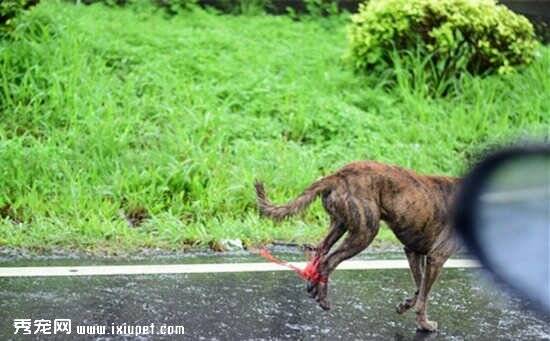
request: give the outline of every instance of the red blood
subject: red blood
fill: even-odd
[[[315,284],[319,282],[324,283],[328,282],[327,281],[327,277],[322,275],[321,274],[318,270],[320,260],[318,256],[315,257],[309,261],[305,268],[301,271],[302,278],[306,279]]]
[[[277,264],[288,267],[294,271],[303,279],[309,281],[314,284],[319,283],[327,283],[328,279],[327,277],[320,274],[318,270],[320,260],[319,256],[316,256],[309,261],[304,269],[301,269],[285,261],[279,259],[270,254],[268,250],[263,247],[260,251],[260,255],[270,261]]]

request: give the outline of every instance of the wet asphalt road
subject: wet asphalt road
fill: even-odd
[[[108,332],[111,325],[176,325],[185,326],[185,336],[155,337],[157,339],[224,340],[262,339],[391,340],[482,340],[550,339],[550,318],[542,317],[521,310],[522,302],[499,293],[478,277],[481,270],[446,269],[435,287],[430,304],[430,318],[439,322],[440,330],[436,335],[415,332],[414,313],[410,312],[402,316],[394,313],[394,306],[414,289],[407,269],[398,270],[337,271],[331,279],[329,293],[333,309],[325,313],[306,295],[304,283],[292,272],[150,275],[73,277],[0,278],[0,340],[19,339],[54,339],[53,336],[36,335],[23,338],[14,335],[13,320],[17,318],[42,319],[71,318],[74,338],[76,325],[105,325]],[[107,335],[87,335],[78,339],[136,339],[132,337]],[[56,335],[59,340],[69,336]],[[142,340],[153,337],[140,336]]]

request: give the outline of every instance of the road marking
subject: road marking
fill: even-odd
[[[185,264],[163,265],[123,265],[101,266],[72,266],[50,267],[0,267],[0,277],[28,277],[71,276],[119,275],[160,274],[216,273],[258,272],[279,271],[291,271],[287,268],[273,263],[222,263],[220,264]],[[364,270],[387,269],[408,269],[408,264],[407,260],[353,260],[344,262],[337,268],[340,270]],[[461,259],[451,259],[446,262],[445,268],[471,268],[480,267],[479,263],[473,260]],[[306,262],[292,262],[290,263],[301,268],[305,267]]]

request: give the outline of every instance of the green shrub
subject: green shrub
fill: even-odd
[[[23,11],[37,4],[40,0],[2,0],[0,3],[0,34],[12,28],[11,20],[18,15]]]
[[[191,10],[196,6],[204,8],[209,8],[225,14],[241,15],[276,14],[289,14],[293,19],[297,19],[306,14],[312,17],[324,17],[337,15],[343,11],[339,6],[337,0],[300,0],[296,2],[290,2],[288,6],[284,6],[287,2],[276,0],[66,0],[73,3],[82,3],[88,5],[96,3],[102,3],[111,7],[120,6],[153,5],[153,7],[163,9],[168,15],[175,15],[182,12]]]
[[[82,3],[86,5],[88,5],[96,3],[102,3],[108,6],[114,7],[115,6],[123,6],[128,5],[134,2],[135,1],[129,0],[74,0],[70,2]]]
[[[192,9],[197,3],[197,0],[70,0],[70,2],[79,2],[84,4],[89,5],[97,3],[101,3],[105,5],[111,7],[122,6],[133,6],[138,9],[144,9],[143,5],[148,8],[151,5],[158,8],[163,9],[167,14],[174,15],[184,11]]]
[[[164,9],[169,14],[173,15],[177,14],[181,12],[190,10],[197,4],[197,0],[153,0],[154,4],[159,7]]]
[[[306,10],[308,14],[317,17],[336,15],[339,13],[338,2],[333,0],[303,0],[306,6]]]
[[[377,70],[387,72],[395,67],[397,57],[401,63],[400,67],[406,67],[409,59],[425,58],[428,62],[424,64],[429,79],[439,83],[465,71],[475,74],[483,74],[492,72],[507,73],[513,70],[515,66],[529,63],[533,60],[537,44],[531,23],[524,17],[514,13],[502,5],[498,5],[492,0],[373,0],[360,6],[359,12],[353,16],[348,35],[350,43],[348,58],[356,70],[369,71]]]

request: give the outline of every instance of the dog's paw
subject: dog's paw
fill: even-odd
[[[308,293],[311,298],[315,298],[317,296],[318,290],[318,284],[310,281],[308,281],[306,287],[306,289]]]
[[[396,306],[396,313],[401,314],[403,314],[411,308],[406,305],[407,304],[401,303]]]
[[[430,332],[436,332],[438,327],[438,326],[437,322],[433,321],[430,321],[426,319],[420,319],[422,320],[417,320],[417,328],[419,331]]]
[[[326,299],[321,299],[323,300],[319,300],[318,303],[321,308],[326,311],[329,311],[331,309],[329,301]]]
[[[396,306],[396,312],[399,314],[403,314],[413,307],[415,304],[415,299],[407,298],[401,303]]]
[[[310,297],[314,299],[324,311],[330,310],[330,304],[327,298],[327,287],[326,283],[319,282],[315,283],[308,281],[306,288],[308,293]]]

